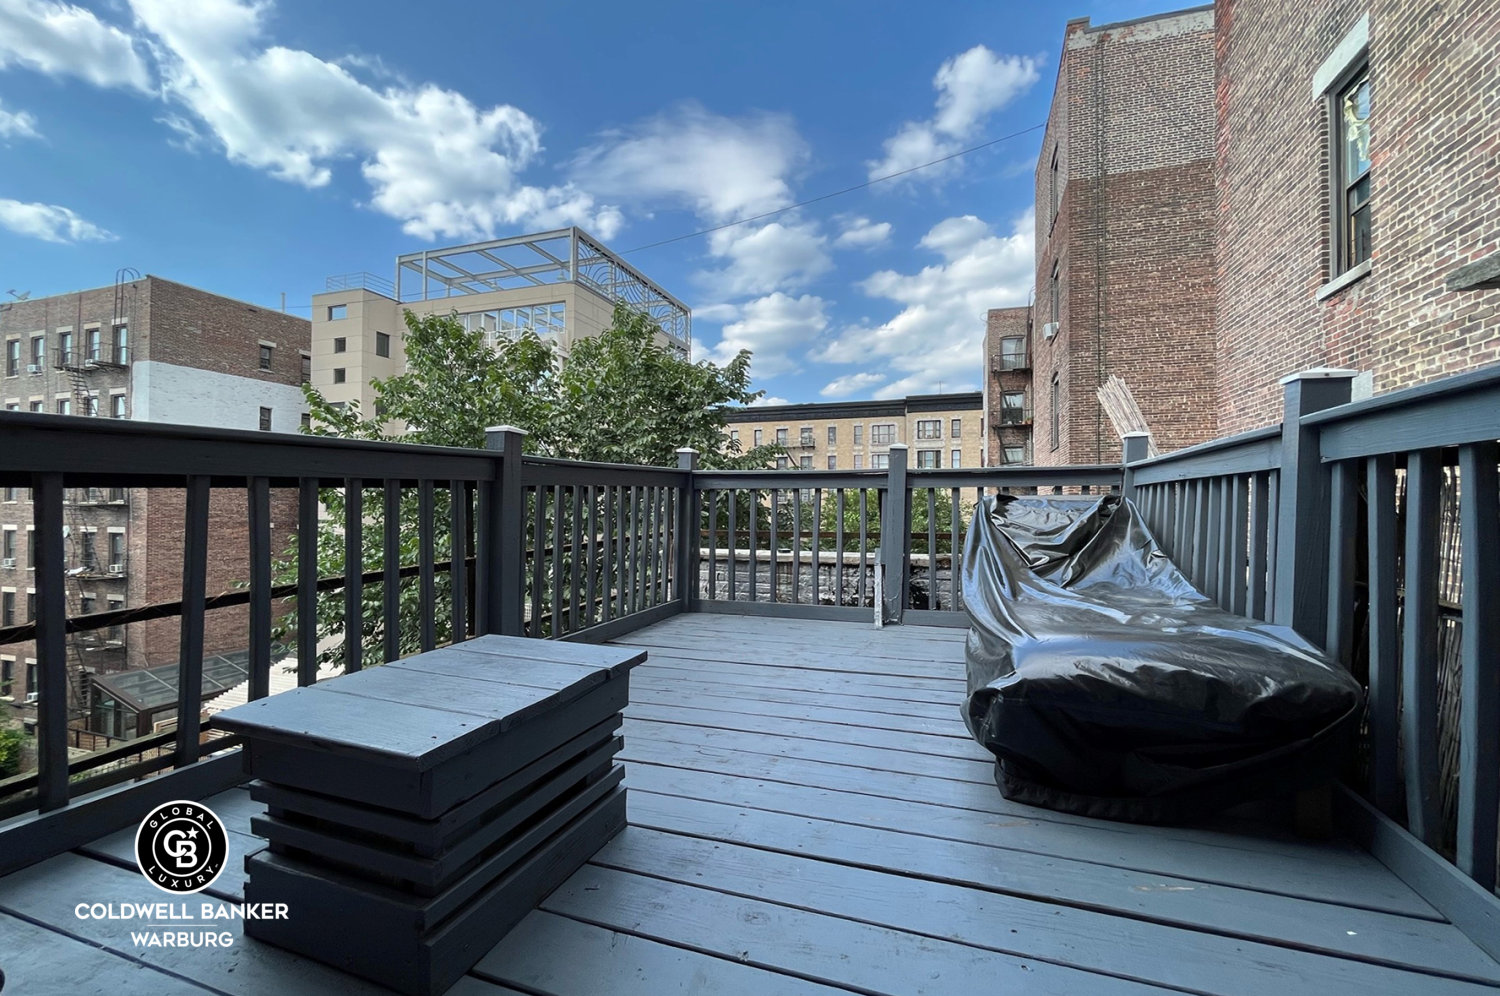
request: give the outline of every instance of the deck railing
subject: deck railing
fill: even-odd
[[[1359,769],[1354,775],[1370,802],[1488,891],[1496,886],[1497,826],[1500,819],[1500,498],[1497,494],[1500,428],[1500,369],[1492,368],[1351,403],[1352,372],[1319,370],[1286,379],[1282,425],[1150,459],[1127,460],[1125,484],[1168,552],[1204,592],[1227,608],[1293,627],[1366,682],[1369,701]]]

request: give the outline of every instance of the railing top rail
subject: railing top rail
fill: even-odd
[[[603,470],[654,473],[669,475],[679,475],[683,472],[679,468],[653,465],[619,463],[595,461],[580,461],[529,454],[524,454],[523,459],[523,466],[553,466],[575,468],[582,470]]]
[[[1308,415],[1301,420],[1303,425],[1325,425],[1353,420],[1399,408],[1412,407],[1473,392],[1500,388],[1500,363],[1480,369],[1330,408]]]
[[[1279,440],[1282,428],[1277,424],[1183,448],[1129,464],[1133,471],[1150,467],[1173,464],[1209,454],[1217,454],[1269,440]],[[1266,469],[1272,469],[1269,463]]]

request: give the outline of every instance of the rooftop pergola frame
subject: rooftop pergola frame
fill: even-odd
[[[651,316],[666,334],[687,348],[691,342],[691,313],[688,307],[605,247],[602,242],[576,227],[403,254],[396,261],[396,298],[402,302],[420,301],[571,282],[579,283],[611,301],[626,303]]]

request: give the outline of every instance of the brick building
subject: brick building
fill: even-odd
[[[1500,5],[1492,3],[1421,5],[1390,0],[1221,0],[1217,8],[1217,278],[1218,402],[1220,430],[1234,433],[1279,419],[1280,375],[1326,365],[1359,370],[1355,394],[1379,393],[1500,360],[1500,101]]]
[[[777,466],[810,469],[885,469],[891,443],[904,443],[910,447],[910,467],[981,467],[986,453],[982,393],[966,393],[910,396],[903,399],[749,407],[729,413],[727,434],[747,450],[760,445],[780,445],[786,452],[777,458]]]
[[[1114,376],[1122,379],[1162,450],[1212,439],[1218,427],[1209,397],[1215,377],[1213,306],[1214,250],[1214,10],[1202,7],[1114,24],[1092,26],[1087,18],[1068,22],[1047,128],[1036,170],[1036,299],[1028,403],[1035,416],[1031,458],[1038,464],[1092,463],[1119,460],[1119,433],[1095,393]]]
[[[1033,394],[1031,352],[1032,310],[1029,306],[990,310],[987,314],[985,342],[985,365],[984,418],[988,431],[986,437],[987,465],[1027,465],[1032,462]]]
[[[115,286],[0,304],[0,429],[6,411],[85,415],[234,428],[297,432],[306,408],[301,392],[310,353],[310,322],[152,276],[118,281]],[[184,499],[176,489],[68,489],[65,511],[69,616],[177,600],[181,595]],[[116,736],[137,733],[109,694],[110,674],[177,664],[178,622],[166,619],[69,636],[69,661],[75,675],[72,725]],[[0,491],[0,629],[32,618],[32,509],[27,489]],[[216,490],[211,500],[208,592],[228,591],[249,574],[244,492]],[[17,719],[34,715],[34,651],[30,643],[0,644],[0,700]],[[211,654],[242,652],[247,644],[247,608],[211,611],[205,619],[205,649]],[[295,523],[295,497],[273,496],[273,543],[285,545]]]

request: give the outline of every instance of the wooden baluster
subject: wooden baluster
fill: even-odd
[[[436,603],[435,552],[435,506],[433,481],[423,478],[418,485],[418,542],[420,626],[420,647],[422,652],[429,652],[436,647]],[[500,583],[513,583],[514,579],[502,579]]]
[[[1401,722],[1404,753],[1408,830],[1429,846],[1437,846],[1441,826],[1438,803],[1439,775],[1437,731],[1438,608],[1437,603],[1439,506],[1442,471],[1438,452],[1425,449],[1408,455],[1406,484],[1405,601],[1403,616],[1402,705]]]
[[[1462,615],[1457,865],[1484,889],[1493,891],[1496,881],[1497,816],[1500,812],[1500,670],[1495,651],[1500,642],[1500,498],[1497,494],[1497,463],[1500,459],[1500,447],[1489,441],[1460,447],[1459,462],[1461,489]]]

